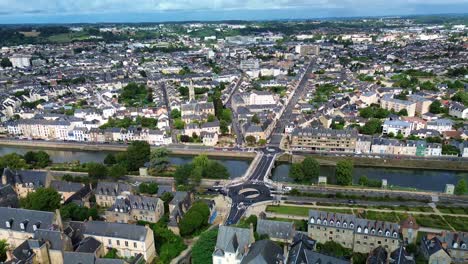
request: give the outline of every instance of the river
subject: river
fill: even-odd
[[[353,173],[353,179],[354,183],[357,183],[360,176],[366,176],[370,179],[378,180],[387,179],[388,186],[389,185],[432,191],[444,191],[445,185],[448,184],[456,184],[462,177],[468,182],[468,172],[466,171],[433,170],[411,169],[390,168],[370,167],[355,167]],[[275,167],[272,173],[272,179],[275,181],[290,182],[293,181],[288,176],[290,164],[281,163]],[[321,166],[320,171],[320,175],[328,177],[330,182],[334,182],[335,169],[331,166]]]
[[[85,151],[63,150],[55,150],[41,149],[49,154],[54,163],[61,163],[75,161],[80,161],[81,163],[92,162],[102,162],[108,153],[113,153],[109,151]],[[250,164],[251,160],[243,159],[214,158],[213,158],[211,156],[210,158],[218,161],[226,167],[230,175],[230,178],[236,178],[242,176],[247,170]],[[22,155],[29,151],[38,149],[14,147],[0,147],[0,156],[11,153],[16,153]],[[169,159],[171,164],[178,165],[188,163],[192,161],[193,157],[189,156],[170,156]]]

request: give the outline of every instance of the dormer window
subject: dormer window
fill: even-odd
[[[337,228],[338,227],[340,227],[340,222],[338,220],[336,223]]]
[[[382,235],[383,231],[382,233],[382,230],[379,229],[378,231],[378,235]]]
[[[319,219],[317,219],[317,224],[321,224],[321,220]]]
[[[397,238],[398,235],[397,232],[393,232],[393,237]]]
[[[323,223],[323,225],[327,225],[327,220],[324,220]]]
[[[33,225],[33,230],[36,231],[40,226],[40,222],[38,222]]]
[[[345,228],[347,228],[347,223],[345,221],[343,224],[344,229]]]
[[[466,249],[467,247],[468,246],[464,243],[462,243],[461,246],[462,249]]]
[[[313,224],[315,223],[315,219],[313,217],[310,219],[310,223]]]
[[[361,233],[362,230],[360,226],[358,226],[357,231],[359,233]]]
[[[366,235],[369,231],[367,227],[364,228],[364,232]]]
[[[7,228],[11,228],[12,226],[12,222],[13,222],[11,219],[5,222],[6,229]]]
[[[331,227],[332,226],[334,225],[334,221],[332,219],[330,222]]]
[[[373,227],[371,230],[371,234],[375,234],[375,229]]]
[[[352,223],[351,222],[349,226],[351,227],[349,228],[354,228],[354,224]]]
[[[21,230],[25,230],[28,222],[26,219],[24,222],[23,220],[20,224],[20,226]]]
[[[387,230],[385,234],[387,237],[390,236],[390,232]]]

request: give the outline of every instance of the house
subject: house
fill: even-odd
[[[460,149],[461,156],[465,158],[468,158],[468,143],[467,141],[463,141],[465,142],[460,143],[459,149]]]
[[[96,189],[94,190],[96,198],[96,203],[100,206],[104,207],[108,207],[112,206],[115,202],[118,196],[123,195],[128,195],[134,192],[130,184],[115,182],[98,182]]]
[[[60,216],[52,212],[48,212],[13,208],[0,207],[0,240],[6,240],[10,247],[15,248],[31,237],[33,237],[36,230],[40,229],[51,230],[55,230],[59,229],[61,221]]]
[[[384,135],[388,135],[391,133],[395,136],[401,133],[404,137],[408,137],[411,133],[412,127],[411,123],[405,121],[397,120],[385,120],[382,126],[382,134]]]
[[[105,254],[110,249],[116,249],[118,254],[119,255],[126,258],[135,257],[141,254],[148,263],[151,263],[156,256],[153,231],[148,226],[144,226],[121,223],[111,223],[99,221],[89,221],[85,222],[71,221],[67,229],[72,230],[74,237],[78,237],[84,239],[87,237],[92,237],[101,243],[105,248]]]
[[[354,252],[367,253],[376,247],[382,246],[390,251],[395,250],[399,245],[399,228],[398,224],[394,223],[370,220],[356,217],[357,216],[346,214],[332,213],[314,210],[309,210],[309,216],[308,235],[316,240],[320,243],[324,243],[328,241],[334,241],[348,248],[352,248]]]
[[[138,221],[142,221],[154,223],[158,222],[160,218],[164,215],[164,204],[162,200],[158,198],[154,197],[137,195],[130,195],[117,198],[115,202],[105,213],[106,221],[110,222],[114,222],[134,224]]]
[[[379,246],[371,250],[365,264],[387,264],[388,254],[386,250],[381,246]]]
[[[33,192],[37,189],[43,187],[49,187],[51,181],[51,177],[48,173],[43,171],[21,170],[13,170],[8,168],[4,168],[1,178],[3,180],[1,181],[2,185],[11,185],[20,198],[26,197],[28,193]]]
[[[421,243],[420,250],[423,255],[428,261],[429,264],[448,264],[452,262],[452,260],[449,253],[443,248],[441,243],[439,239],[438,238],[434,236],[434,237],[423,236],[421,240]]]
[[[316,241],[312,239],[302,232],[297,232],[289,248],[288,256],[285,264],[293,264],[316,263],[322,263],[326,264],[330,263],[337,264],[350,264],[351,262],[346,260],[334,257],[327,255],[314,251]]]
[[[403,246],[400,246],[400,247],[393,251],[390,255],[389,260],[389,264],[414,264],[416,263],[413,256],[408,253]]]
[[[179,229],[178,224],[185,214],[190,208],[193,202],[193,197],[192,193],[188,192],[180,191],[176,191],[173,198],[169,204],[169,219],[168,228],[176,234],[179,234]]]
[[[221,225],[219,228],[218,233],[216,245],[214,251],[212,255],[213,263],[232,264],[240,264],[243,258],[247,255],[249,247],[255,241],[254,237],[253,226],[250,227],[250,229],[245,228],[241,228]]]
[[[18,196],[14,189],[10,184],[4,186],[0,186],[0,207],[7,207],[18,208],[19,206],[19,201]]]
[[[468,119],[468,107],[467,107],[462,104],[457,102],[454,102],[450,105],[449,110],[449,115],[452,116],[463,119]]]
[[[365,154],[370,153],[371,148],[372,138],[371,136],[361,135],[360,134],[357,138],[356,142],[355,153],[360,154]]]
[[[415,218],[411,215],[405,219],[400,222],[400,227],[401,233],[405,243],[416,243],[416,241],[419,229],[419,225],[417,223]]]
[[[257,223],[257,227],[256,232],[261,235],[268,235],[269,239],[280,242],[285,243],[291,243],[293,238],[295,234],[295,227],[293,222],[276,221],[274,220],[259,219]]]
[[[277,244],[270,240],[266,239],[264,240],[256,241],[250,246],[246,255],[242,259],[240,263],[243,264],[258,264],[262,263],[267,264],[283,264],[284,260],[283,249]]]
[[[448,232],[444,231],[439,235],[437,235],[438,240],[439,240],[444,248],[449,254],[453,263],[468,263],[468,233],[462,232]]]
[[[86,188],[85,184],[72,182],[53,180],[55,181],[51,181],[50,186],[52,188],[56,190],[61,196],[61,202],[62,204],[74,195],[84,188]]]
[[[453,124],[454,124],[452,120],[446,119],[438,119],[436,120],[427,122],[427,126],[426,128],[430,130],[435,130],[441,133],[443,132],[452,130]]]

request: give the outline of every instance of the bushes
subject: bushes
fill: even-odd
[[[81,207],[74,203],[70,203],[65,205],[59,210],[63,219],[70,219],[74,221],[83,221],[89,219],[91,216],[93,220],[97,220],[100,219],[97,208],[92,207],[94,208]]]
[[[24,198],[20,200],[21,207],[27,209],[45,211],[53,211],[60,207],[61,197],[59,193],[55,189],[51,188],[38,188],[35,192],[31,192]]]
[[[207,225],[209,216],[210,216],[210,211],[208,205],[205,203],[200,201],[193,204],[193,205],[187,212],[184,217],[179,223],[179,227],[181,236],[188,236],[198,231],[202,228]]]
[[[200,264],[211,263],[212,259],[212,252],[215,247],[217,239],[218,231],[219,230],[210,230],[201,234],[198,240],[195,244],[192,249],[192,263],[195,264]]]

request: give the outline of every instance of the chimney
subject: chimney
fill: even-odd
[[[63,227],[62,218],[60,212],[60,210],[58,209],[55,210],[56,222],[58,226],[60,231],[63,231]]]
[[[93,220],[92,216],[89,216],[88,221],[93,221]]]
[[[7,185],[7,178],[5,174],[2,174],[1,179],[2,185]]]

